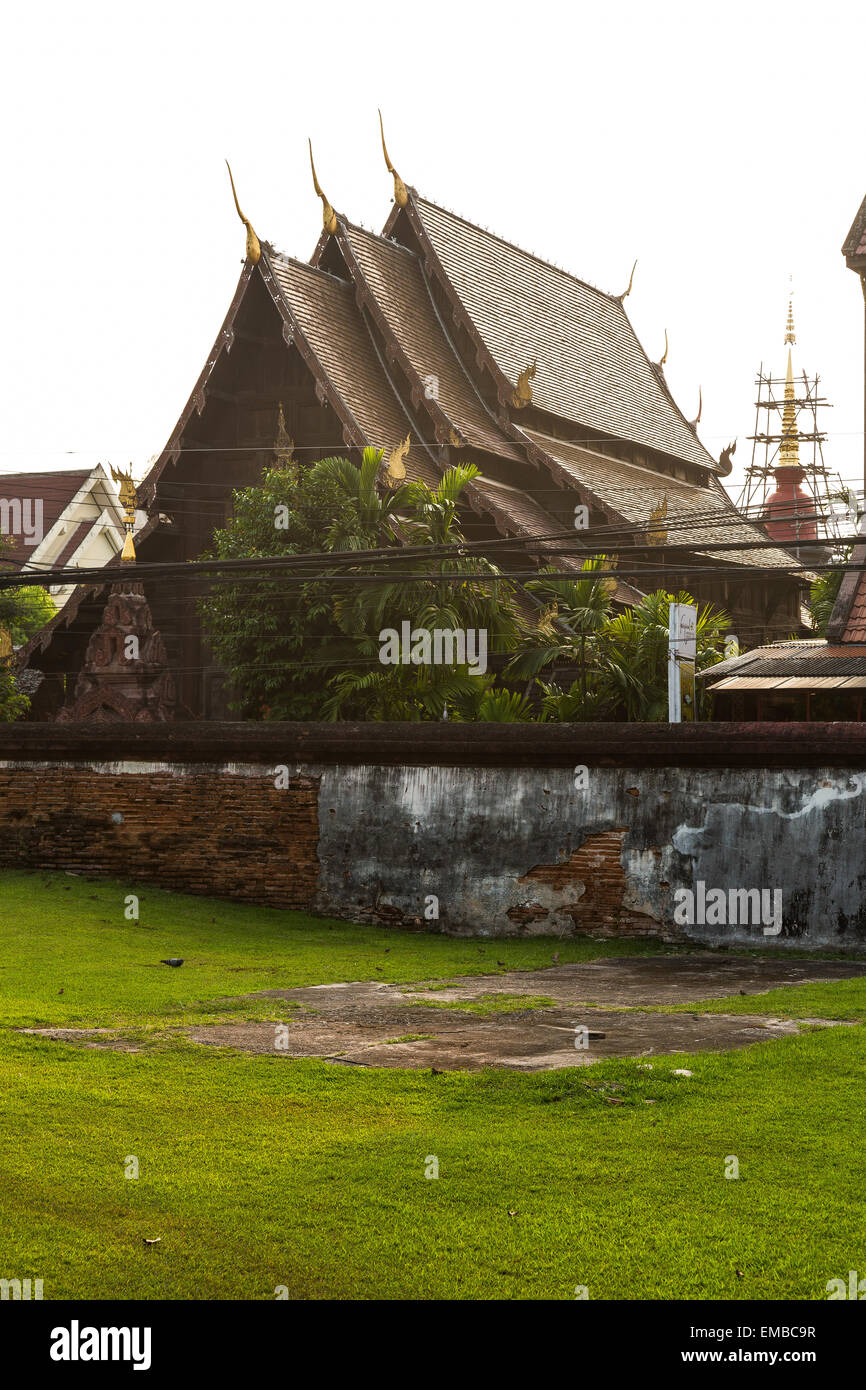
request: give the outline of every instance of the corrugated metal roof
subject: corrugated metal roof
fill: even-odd
[[[621,302],[463,219],[415,195],[415,204],[425,231],[452,286],[501,372],[514,385],[519,374],[536,359],[537,369],[532,385],[534,406],[614,438],[620,438],[714,470],[718,467],[664,390],[632,328]]]
[[[751,690],[808,691],[831,689],[848,689],[857,690],[866,688],[866,677],[818,677],[784,678],[764,676],[731,677],[708,686],[709,690],[726,692]]]
[[[770,677],[781,682],[787,678],[803,678],[866,677],[866,645],[849,644],[833,645],[809,641],[800,643],[760,648],[716,665],[701,673],[703,679],[716,680],[720,677]]]

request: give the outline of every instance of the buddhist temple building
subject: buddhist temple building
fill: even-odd
[[[256,483],[264,467],[289,454],[305,463],[339,453],[357,461],[368,445],[400,457],[408,478],[435,484],[453,462],[479,466],[461,523],[468,539],[514,542],[497,550],[497,563],[545,564],[574,571],[603,544],[619,556],[618,604],[628,605],[653,588],[684,589],[727,610],[743,645],[798,632],[804,581],[790,552],[736,510],[721,482],[731,471],[730,449],[715,459],[698,437],[699,418],[688,421],[671,394],[662,362],[650,362],[625,311],[628,292],[608,294],[438,205],[403,182],[387,154],[382,144],[395,198],[378,235],[335,210],[313,169],[313,185],[322,207],[322,230],[310,260],[294,259],[260,238],[234,198],[246,235],[246,259],[222,326],[171,436],[138,490],[137,556],[144,562],[198,559],[231,514],[233,490]],[[228,691],[200,627],[192,585],[148,586],[147,597],[176,684],[179,706],[198,718],[226,717]],[[82,586],[62,616],[30,642],[25,661],[61,683],[77,676],[105,605],[105,587]],[[577,507],[586,508],[588,528],[573,529]]]

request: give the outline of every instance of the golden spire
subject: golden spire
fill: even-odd
[[[238,200],[233,180],[232,172],[229,164],[226,159],[236,209],[239,217],[246,229],[246,256],[253,264],[257,264],[261,257],[261,246],[258,238],[251,224],[241,210]]]
[[[784,343],[793,345],[796,344],[796,339],[794,325],[792,306],[792,302],[789,298],[788,313]]]
[[[311,166],[315,191],[322,201],[323,209],[323,227],[329,234],[334,235],[337,230],[337,215],[318,182],[313,156],[311,142],[308,138]]]
[[[782,437],[779,453],[779,467],[799,468],[799,441],[793,375],[792,351],[789,345],[786,375],[782,424]],[[785,342],[790,344],[795,342],[793,319],[791,307],[789,303],[788,321]]]
[[[119,484],[119,498],[121,505],[124,509],[124,522],[126,535],[121,555],[122,562],[133,562],[137,559],[133,540],[133,532],[135,521],[135,511],[137,499],[135,485],[132,479],[131,464],[129,473],[123,473],[112,465],[111,470],[112,479]]]
[[[394,167],[390,159],[385,142],[384,132],[381,109],[379,109],[379,113],[382,147],[387,169],[393,175],[394,183],[394,194],[395,202],[401,207],[405,207],[408,202],[408,192],[406,186]]]

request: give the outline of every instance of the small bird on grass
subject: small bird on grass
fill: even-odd
[[[558,951],[553,954],[553,963],[558,965],[559,961],[559,953]]]
[[[143,1238],[143,1243],[147,1246],[151,1246],[161,1242],[161,1236],[156,1238]]]
[[[167,959],[163,959],[159,962],[172,967],[180,967],[184,963],[184,959],[178,958],[171,958]]]

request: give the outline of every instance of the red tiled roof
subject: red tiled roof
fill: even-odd
[[[860,574],[859,581],[850,609],[842,640],[846,642],[866,642],[866,570]]]

